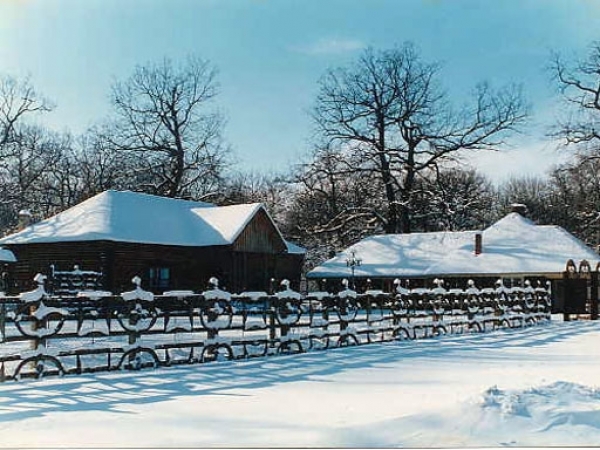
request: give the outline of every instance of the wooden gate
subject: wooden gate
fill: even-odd
[[[600,285],[599,280],[599,276],[600,262],[592,272],[589,262],[585,260],[581,261],[578,268],[573,260],[569,260],[566,265],[566,269],[563,273],[563,278],[556,283],[556,293],[553,304],[552,313],[560,313],[564,314],[564,320],[569,321],[572,315],[583,316],[592,320],[598,320],[598,308],[599,289]]]

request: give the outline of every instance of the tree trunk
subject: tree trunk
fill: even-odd
[[[393,234],[398,232],[398,217],[396,197],[391,175],[390,164],[387,153],[385,152],[386,146],[384,117],[380,115],[378,118],[378,143],[377,147],[381,168],[381,175],[385,190],[386,199],[388,204],[387,224],[385,224],[385,230],[386,234]]]
[[[391,234],[399,232],[398,223],[398,214],[397,209],[396,194],[393,187],[389,164],[384,153],[380,155],[382,171],[382,178],[385,188],[386,197],[388,204],[387,225],[386,223],[385,230],[386,234]]]
[[[401,194],[401,199],[399,227],[401,233],[410,233],[412,229],[412,219],[410,209],[412,193],[414,188],[415,176],[415,151],[416,145],[412,143],[409,143],[408,147],[407,163],[404,169],[407,171],[406,176]]]

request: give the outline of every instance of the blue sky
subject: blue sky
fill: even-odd
[[[551,49],[567,54],[584,53],[587,45],[600,37],[600,2],[589,0],[131,0],[0,0],[0,71],[18,77],[30,76],[34,85],[57,105],[44,121],[55,129],[81,132],[110,113],[108,95],[113,81],[126,78],[136,65],[168,56],[175,60],[191,54],[206,58],[219,68],[221,91],[216,103],[228,119],[225,134],[243,168],[282,171],[310,149],[311,123],[307,113],[314,101],[319,77],[329,68],[349,63],[367,46],[385,49],[410,41],[418,45],[425,61],[442,61],[442,83],[459,104],[479,81],[487,80],[497,87],[510,82],[521,83],[532,106],[532,120],[524,135],[514,137],[507,152],[476,157],[473,161],[480,169],[498,181],[512,174],[539,173],[558,158],[551,144],[541,138],[541,132],[557,114],[556,90],[546,69]]]

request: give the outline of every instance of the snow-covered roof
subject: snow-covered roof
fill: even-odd
[[[511,213],[483,231],[443,232],[379,235],[366,238],[310,271],[308,277],[315,278],[348,277],[351,272],[346,263],[354,251],[357,258],[361,259],[361,265],[355,267],[355,277],[406,277],[462,275],[535,274],[559,273],[565,270],[566,263],[570,258],[577,262],[586,259],[594,268],[600,257],[589,247],[559,226],[540,226],[516,213]],[[475,237],[478,232],[482,234],[482,254],[474,255]]]
[[[183,246],[207,246],[232,244],[256,213],[265,207],[260,203],[225,206],[218,207],[207,203],[167,198],[128,191],[118,191],[110,190],[99,194],[69,209],[50,218],[30,226],[19,232],[0,239],[0,244],[44,243],[76,241],[108,240],[112,241]]]

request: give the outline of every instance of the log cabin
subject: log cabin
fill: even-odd
[[[128,191],[108,190],[50,218],[30,225],[18,232],[0,239],[0,244],[15,254],[17,260],[12,273],[14,291],[21,291],[31,286],[31,281],[37,272],[51,275],[53,270],[61,271],[70,270],[75,266],[84,271],[102,273],[100,288],[117,293],[130,290],[133,276],[141,276],[143,288],[159,293],[169,290],[191,290],[200,291],[206,288],[209,277],[217,277],[222,287],[233,292],[252,290],[269,291],[274,283],[282,279],[289,279],[293,286],[299,286],[305,251],[300,247],[286,241],[263,205],[258,203],[226,206],[217,206],[207,203],[167,198]]]

